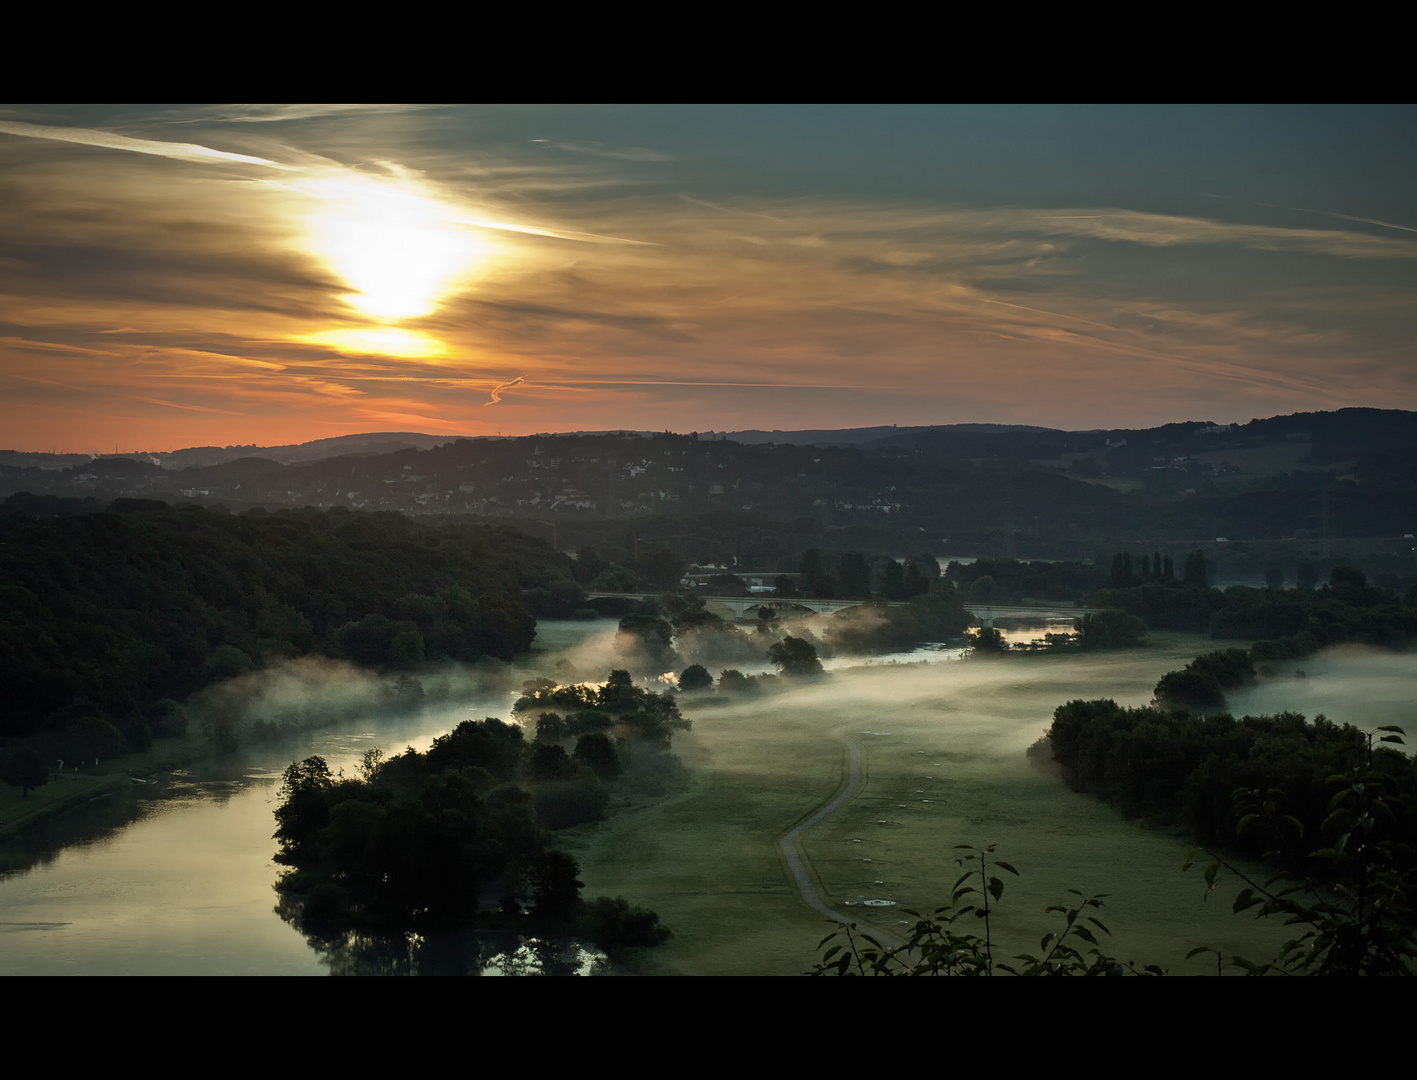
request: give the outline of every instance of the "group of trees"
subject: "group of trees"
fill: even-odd
[[[582,902],[576,864],[567,854],[548,849],[547,831],[605,815],[605,783],[620,772],[613,745],[603,731],[583,734],[573,756],[550,738],[527,746],[520,727],[490,719],[464,722],[420,753],[412,748],[386,760],[379,751],[366,754],[361,778],[335,777],[319,756],[292,765],[286,770],[276,814],[277,861],[292,868],[279,884],[289,901],[284,908],[304,929],[319,930],[333,926],[404,931],[479,922],[534,934],[585,934],[612,952],[660,943],[668,934],[651,912],[631,907],[621,898]]]
[[[808,598],[823,599],[836,598],[869,599],[874,596],[889,601],[900,601],[926,593],[939,574],[938,562],[930,555],[913,556],[902,561],[884,556],[870,559],[860,551],[842,553],[833,560],[819,548],[808,548],[800,557],[798,566],[800,595]]]
[[[1199,655],[1181,670],[1165,673],[1154,688],[1154,698],[1161,707],[1193,710],[1203,713],[1212,713],[1224,710],[1226,706],[1225,692],[1254,684],[1258,678],[1251,655],[1246,650],[1232,648]]]
[[[1303,656],[1340,641],[1354,641],[1399,648],[1417,639],[1417,589],[1404,595],[1371,586],[1361,571],[1343,566],[1332,568],[1328,584],[1321,588],[1280,589],[1233,586],[1223,589],[1191,585],[1151,582],[1098,590],[1090,599],[1092,606],[1116,608],[1142,619],[1148,627],[1210,634],[1214,639],[1265,642],[1255,659],[1273,659]]]
[[[543,679],[529,681],[513,707],[514,714],[538,713],[537,739],[558,739],[582,736],[594,732],[608,733],[624,738],[668,746],[675,731],[689,731],[692,722],[683,717],[672,693],[658,693],[635,685],[627,669],[614,669],[599,688],[585,683],[566,685]]]

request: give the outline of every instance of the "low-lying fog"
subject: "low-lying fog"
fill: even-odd
[[[1144,705],[1159,676],[1214,646],[1204,638],[1159,634],[1152,648],[1127,652],[959,660],[958,651],[929,647],[873,660],[834,658],[827,677],[756,698],[724,702],[712,695],[683,702],[694,729],[674,739],[690,779],[660,802],[644,801],[572,841],[589,894],[621,894],[658,910],[676,935],[657,963],[662,970],[789,973],[810,967],[823,922],[799,903],[774,848],[776,838],[833,796],[842,782],[843,734],[863,746],[868,776],[859,797],[805,838],[803,846],[826,892],[837,898],[872,894],[927,908],[944,901],[957,872],[950,860],[953,843],[994,843],[1024,874],[1006,899],[1025,938],[1035,914],[1073,888],[1115,894],[1115,922],[1144,928],[1123,940],[1144,960],[1170,935],[1181,951],[1199,943],[1227,944],[1228,900],[1197,911],[1201,884],[1178,874],[1184,842],[1128,822],[1026,763],[1024,751],[1047,728],[1054,707],[1077,696]],[[243,747],[237,768],[219,775],[196,771],[140,787],[56,824],[38,851],[12,843],[0,885],[0,935],[8,973],[320,973],[326,969],[302,937],[275,916],[274,793],[286,763],[316,752],[350,772],[368,747],[421,748],[463,719],[510,715],[522,681],[533,675],[598,681],[625,661],[615,648],[614,622],[541,624],[535,654],[509,666],[451,671],[398,687],[339,665],[308,661],[225,687],[193,711],[264,729],[277,742]],[[1232,699],[1235,714],[1292,710],[1368,727],[1397,722],[1417,736],[1411,688],[1417,658],[1343,647],[1302,663],[1304,677],[1286,673]],[[712,665],[762,673],[771,667],[760,661]],[[398,715],[399,709],[422,692],[421,708]],[[1009,636],[1026,642],[1042,631],[1026,630]]]

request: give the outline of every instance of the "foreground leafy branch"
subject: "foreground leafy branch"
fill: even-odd
[[[1410,902],[1417,882],[1412,848],[1395,835],[1403,807],[1387,773],[1376,768],[1374,743],[1403,744],[1404,729],[1390,724],[1366,733],[1366,759],[1347,773],[1330,775],[1328,783],[1333,792],[1322,828],[1331,844],[1312,853],[1325,870],[1321,882],[1280,871],[1261,885],[1210,849],[1193,848],[1186,859],[1186,870],[1203,851],[1210,859],[1205,871],[1207,894],[1214,890],[1222,868],[1245,883],[1232,905],[1235,913],[1254,910],[1259,918],[1278,916],[1298,934],[1284,942],[1276,959],[1259,964],[1237,956],[1229,964],[1249,974],[1348,975],[1410,975],[1417,956],[1417,931]],[[1304,834],[1302,822],[1283,811],[1284,793],[1274,788],[1265,792],[1243,789],[1235,792],[1240,831],[1265,830],[1276,842],[1266,859],[1281,860],[1287,847]]]
[[[995,960],[991,920],[994,905],[1001,901],[1006,883],[995,870],[1019,876],[1016,867],[994,856],[996,844],[980,848],[958,844],[955,850],[965,852],[954,861],[966,871],[956,880],[950,903],[927,916],[907,909],[905,913],[917,918],[907,943],[890,948],[853,924],[844,925],[821,941],[822,958],[808,974],[814,975],[993,976],[996,972],[1028,976],[1164,974],[1159,967],[1119,961],[1102,952],[1096,932],[1111,933],[1093,912],[1101,908],[1105,894],[1089,897],[1070,889],[1076,901],[1047,907],[1048,914],[1062,917],[1062,928],[1042,935],[1038,954],[1017,954],[1010,963]],[[979,927],[983,933],[971,932],[971,924]]]
[[[1360,735],[1363,752],[1347,771],[1328,776],[1328,814],[1318,829],[1327,845],[1309,853],[1323,873],[1299,879],[1283,869],[1261,884],[1227,858],[1206,847],[1191,848],[1182,870],[1189,870],[1203,852],[1209,859],[1204,871],[1207,897],[1218,888],[1224,870],[1244,883],[1231,906],[1235,914],[1252,910],[1257,918],[1277,917],[1296,930],[1271,961],[1257,962],[1203,945],[1188,952],[1187,959],[1214,953],[1217,975],[1229,968],[1251,975],[1411,975],[1417,958],[1417,924],[1411,903],[1417,884],[1413,847],[1404,841],[1405,806],[1383,744],[1403,744],[1404,729],[1390,724]],[[1039,952],[996,962],[991,929],[991,911],[1002,899],[1005,881],[995,871],[1019,872],[994,856],[994,844],[980,849],[960,844],[957,865],[968,868],[956,882],[950,903],[927,917],[908,910],[916,920],[907,943],[890,948],[850,923],[822,940],[823,955],[810,975],[1085,975],[1164,974],[1159,967],[1119,961],[1103,953],[1097,933],[1111,934],[1097,915],[1106,894],[1091,896],[1070,889],[1072,900],[1046,908],[1048,914],[1062,919],[1062,927],[1041,937]],[[1293,864],[1295,852],[1304,850],[1305,824],[1287,810],[1284,791],[1240,788],[1233,795],[1239,835],[1262,834],[1271,846],[1265,860]]]

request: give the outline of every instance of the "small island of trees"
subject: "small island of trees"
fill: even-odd
[[[304,932],[319,935],[351,930],[406,934],[469,926],[547,937],[578,937],[595,942],[612,958],[663,942],[669,933],[654,914],[619,897],[583,900],[575,859],[551,848],[550,832],[604,817],[611,784],[626,771],[622,757],[638,765],[667,757],[671,732],[687,727],[671,697],[635,688],[621,670],[598,689],[533,683],[518,704],[519,713],[555,704],[571,714],[541,713],[535,741],[528,745],[520,725],[492,718],[461,723],[423,753],[411,747],[392,757],[368,751],[358,777],[335,776],[319,756],[291,764],[284,774],[276,815],[277,862],[292,868],[280,882],[284,914]]]

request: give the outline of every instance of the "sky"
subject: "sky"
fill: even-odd
[[[233,106],[0,106],[0,449],[111,453],[213,445],[275,445],[384,430],[455,436],[619,429],[692,431],[976,423],[1032,424],[1073,430],[1207,420],[1219,423],[1351,406],[1417,409],[1417,107],[1407,106]]]

